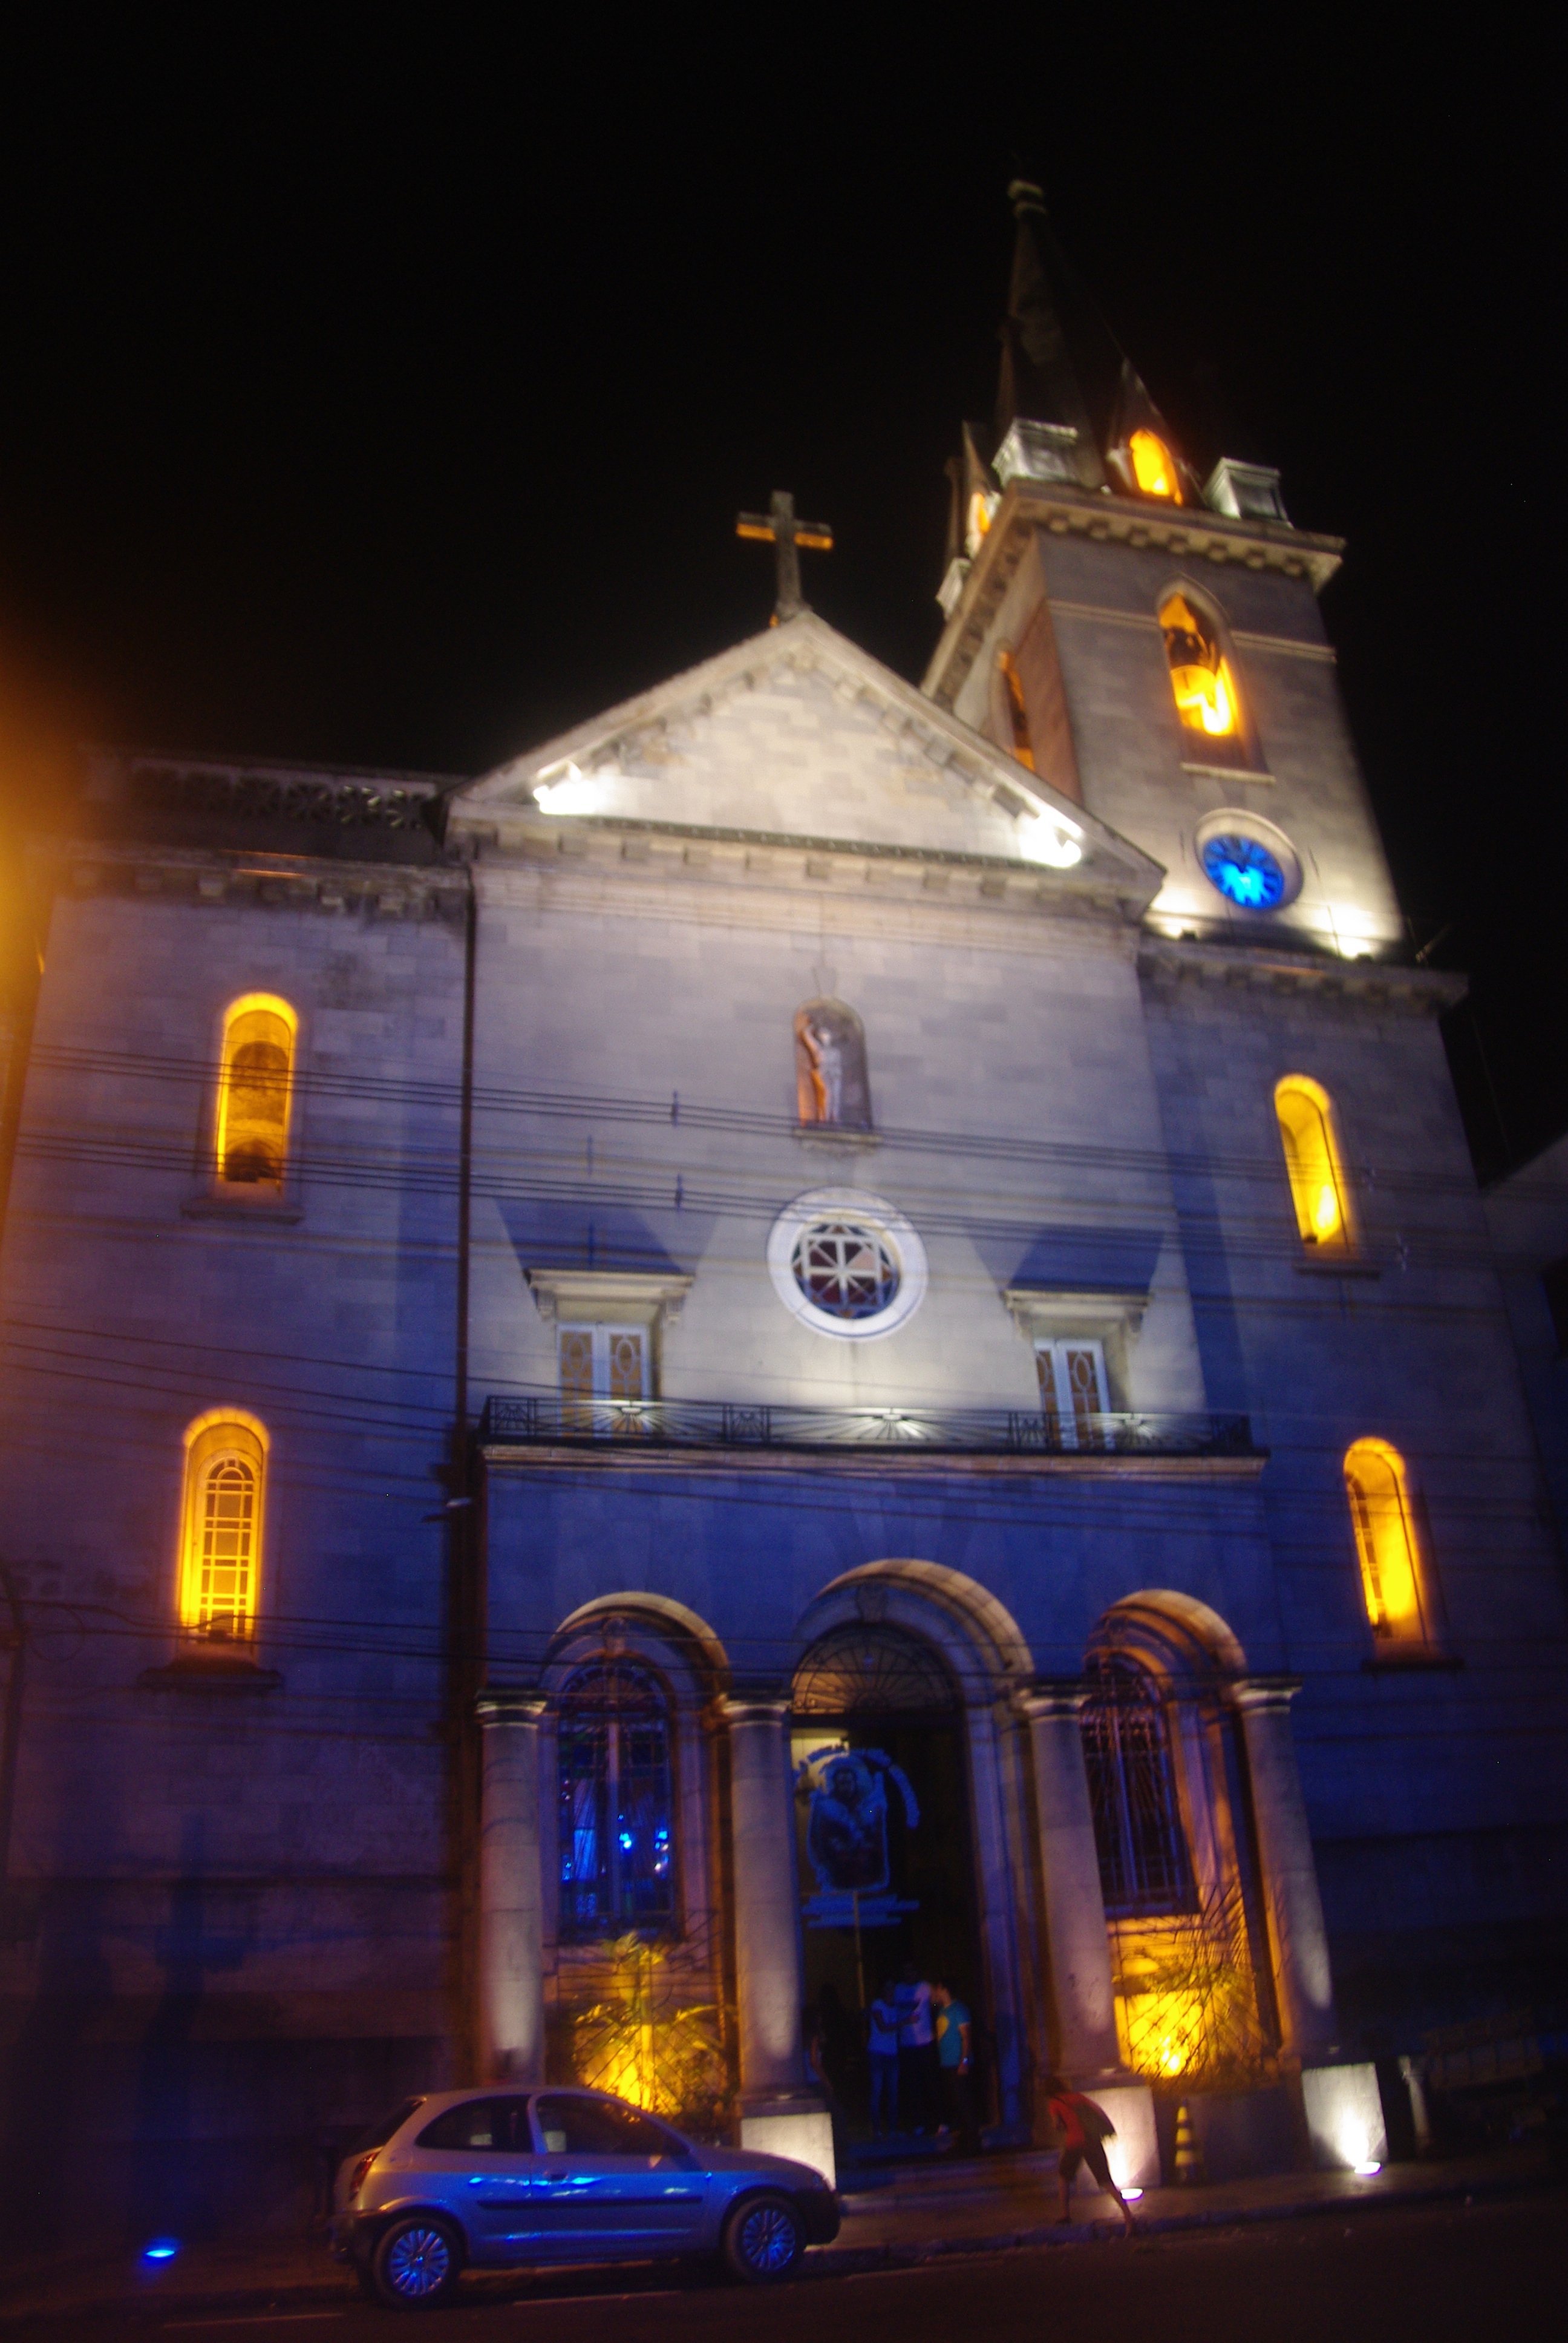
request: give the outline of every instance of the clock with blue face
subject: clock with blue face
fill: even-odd
[[[1236,834],[1221,834],[1211,838],[1202,845],[1201,860],[1207,878],[1224,897],[1245,909],[1271,910],[1280,904],[1286,889],[1285,874],[1277,858],[1257,840]]]

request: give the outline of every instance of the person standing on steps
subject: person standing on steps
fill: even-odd
[[[890,2137],[897,2130],[899,2115],[899,2016],[891,1979],[884,1981],[879,1996],[873,1999],[867,2013],[870,2118],[872,2137]]]
[[[1086,2166],[1101,2189],[1113,2197],[1121,2210],[1128,2237],[1136,2234],[1138,2224],[1110,2172],[1104,2140],[1115,2135],[1115,2127],[1103,2109],[1057,2075],[1045,2077],[1048,2112],[1062,2138],[1059,2165],[1061,2207],[1059,2225],[1071,2223],[1070,2201],[1073,2183],[1081,2166]]]
[[[940,2088],[930,1983],[921,1979],[915,1962],[906,1962],[895,1996],[899,2018],[900,2101],[906,2127],[918,2137],[940,2120],[936,2107]]]
[[[955,1996],[950,1982],[942,1980],[932,1988],[932,2004],[936,2013],[938,2060],[944,2102],[941,2131],[956,2133],[960,2149],[973,2153],[979,2146],[972,2090],[972,2024],[970,2009]]]

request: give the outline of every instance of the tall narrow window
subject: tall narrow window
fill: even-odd
[[[1065,1448],[1111,1446],[1112,1443],[1106,1419],[1110,1406],[1102,1343],[1092,1338],[1037,1341],[1035,1350],[1042,1411],[1056,1442]]]
[[[1037,769],[1022,680],[1016,659],[1010,649],[999,651],[997,663],[1006,736],[1002,744],[1009,748],[1015,759],[1032,772]]]
[[[558,1725],[559,1773],[558,1791],[561,1934],[566,1938],[613,1938],[636,1929],[667,1929],[674,1915],[674,1859],[668,1709],[663,1693],[649,1672],[619,1660],[591,1664],[572,1677],[561,1697]]]
[[[1240,697],[1231,665],[1223,652],[1216,622],[1186,594],[1175,593],[1166,600],[1159,611],[1178,715],[1191,738],[1188,754],[1196,761],[1243,768],[1248,760]]]
[[[1375,1636],[1382,1640],[1422,1643],[1430,1641],[1430,1628],[1423,1604],[1420,1552],[1403,1462],[1397,1451],[1382,1439],[1367,1438],[1352,1443],[1344,1459],[1345,1483],[1358,1549],[1367,1614]]]
[[[1154,1680],[1132,1660],[1114,1654],[1092,1659],[1089,1669],[1090,1696],[1082,1712],[1082,1730],[1096,1845],[1106,1909],[1109,1916],[1174,1914],[1189,1907],[1191,1897],[1191,1870],[1171,1768],[1164,1712]]]
[[[187,1429],[179,1594],[179,1623],[189,1636],[216,1643],[246,1643],[255,1634],[265,1503],[267,1434],[256,1419],[236,1413],[216,1412],[198,1419]]]
[[[1332,1102],[1322,1087],[1308,1077],[1292,1075],[1279,1081],[1273,1096],[1301,1241],[1324,1252],[1348,1251],[1351,1239],[1346,1188],[1335,1138]]]
[[[297,1019],[287,1002],[269,996],[250,995],[232,1004],[225,1021],[216,1132],[217,1177],[223,1185],[277,1193],[285,1177]]]

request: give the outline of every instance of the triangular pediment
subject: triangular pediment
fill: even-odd
[[[808,611],[491,770],[454,795],[448,831],[487,830],[503,850],[571,823],[732,839],[785,840],[901,855],[1016,864],[1069,886],[1091,885],[1143,903],[1152,899],[1164,875],[1156,863]]]

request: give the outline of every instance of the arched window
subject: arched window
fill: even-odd
[[[799,1121],[803,1124],[814,1124],[869,1131],[871,1121],[864,1033],[858,1015],[838,1001],[819,1000],[806,1004],[795,1014],[794,1028]]]
[[[1161,606],[1160,617],[1178,715],[1191,737],[1189,754],[1194,761],[1244,769],[1250,760],[1239,690],[1229,661],[1223,653],[1218,623],[1186,592],[1175,592]]]
[[[1144,427],[1133,430],[1127,444],[1135,484],[1141,494],[1181,502],[1177,468],[1169,448],[1155,433]]]
[[[178,1604],[181,1627],[192,1637],[211,1642],[247,1642],[255,1633],[265,1507],[267,1433],[258,1420],[237,1412],[217,1411],[197,1419],[186,1432],[186,1453]]]
[[[1361,1567],[1367,1615],[1375,1636],[1382,1639],[1423,1643],[1429,1640],[1429,1626],[1423,1604],[1420,1551],[1403,1461],[1393,1446],[1377,1438],[1364,1438],[1354,1443],[1345,1454],[1343,1471]]]
[[[1002,648],[997,657],[998,693],[1002,737],[1000,744],[1007,748],[1018,761],[1032,773],[1037,769],[1022,680],[1015,657],[1010,649]]]
[[[571,1676],[561,1696],[558,1724],[560,1934],[578,1940],[616,1938],[638,1930],[668,1931],[676,1913],[668,1709],[661,1688],[651,1673],[623,1659],[590,1664]]]
[[[1154,1679],[1131,1658],[1109,1653],[1091,1658],[1088,1673],[1091,1690],[1081,1720],[1097,1852],[1108,1916],[1171,1915],[1188,1909],[1191,1901],[1191,1874],[1173,1778],[1163,1705]]]
[[[248,995],[232,1004],[225,1020],[216,1131],[217,1179],[224,1186],[279,1191],[285,1176],[297,1018],[286,1001],[270,996]]]
[[[1328,1093],[1308,1076],[1291,1075],[1277,1083],[1274,1101],[1301,1241],[1321,1251],[1348,1251],[1351,1241],[1347,1192],[1335,1137],[1332,1104]]]

